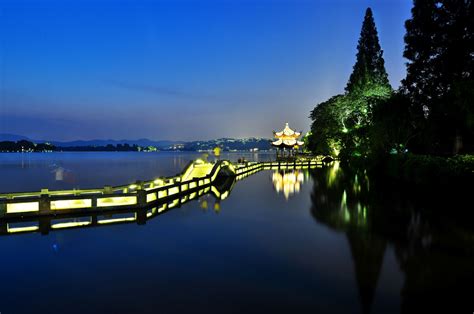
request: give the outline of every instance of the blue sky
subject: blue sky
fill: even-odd
[[[271,137],[272,130],[282,128],[286,122],[298,130],[308,131],[310,125],[309,112],[317,103],[343,91],[355,61],[356,48],[365,9],[372,6],[391,84],[396,88],[405,74],[403,51],[404,21],[410,16],[411,0],[254,0],[163,1],[21,0],[0,0],[0,133],[15,133],[37,139],[64,140],[101,138],[128,139],[144,138],[182,140],[205,139],[221,137]]]

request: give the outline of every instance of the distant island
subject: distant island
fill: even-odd
[[[271,140],[263,138],[246,138],[242,139],[228,138],[223,138],[211,140],[195,141],[155,141],[147,139],[131,140],[100,140],[78,141],[63,142],[39,140],[33,140],[23,136],[10,134],[0,134],[0,152],[46,152],[69,151],[102,151],[107,152],[122,151],[140,151],[144,152],[165,151],[210,151],[216,147],[220,147],[222,151],[263,151],[271,149]]]

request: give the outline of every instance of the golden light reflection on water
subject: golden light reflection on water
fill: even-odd
[[[277,171],[273,172],[272,176],[272,180],[274,188],[277,193],[282,193],[287,200],[293,195],[299,193],[302,185],[305,180],[305,176],[303,171],[297,170],[292,171]]]

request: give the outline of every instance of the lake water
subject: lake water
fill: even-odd
[[[134,223],[69,230],[55,230],[46,235],[36,233],[0,236],[1,259],[0,313],[262,313],[273,312],[296,313],[397,313],[442,311],[446,313],[473,312],[474,244],[474,225],[470,195],[464,189],[430,189],[400,186],[333,163],[327,167],[295,172],[262,171],[236,183],[227,199],[219,201],[209,195],[175,208],[140,225]],[[189,161],[203,155],[198,153],[54,153],[50,154],[0,154],[0,192],[98,187],[106,185],[117,185],[179,173]],[[271,160],[272,154],[245,154],[248,160]],[[238,160],[243,154],[232,153],[223,155],[223,159]]]

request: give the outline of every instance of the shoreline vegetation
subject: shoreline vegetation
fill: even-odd
[[[307,147],[313,154],[330,155],[353,167],[361,167],[400,181],[410,183],[421,183],[438,182],[442,179],[472,178],[474,174],[474,93],[474,31],[473,26],[474,10],[472,1],[414,1],[411,18],[406,21],[405,48],[403,54],[407,61],[407,75],[398,90],[393,90],[388,81],[383,54],[371,8],[367,9],[357,47],[356,62],[344,92],[316,105],[309,116],[312,120],[311,131],[306,137]]]

